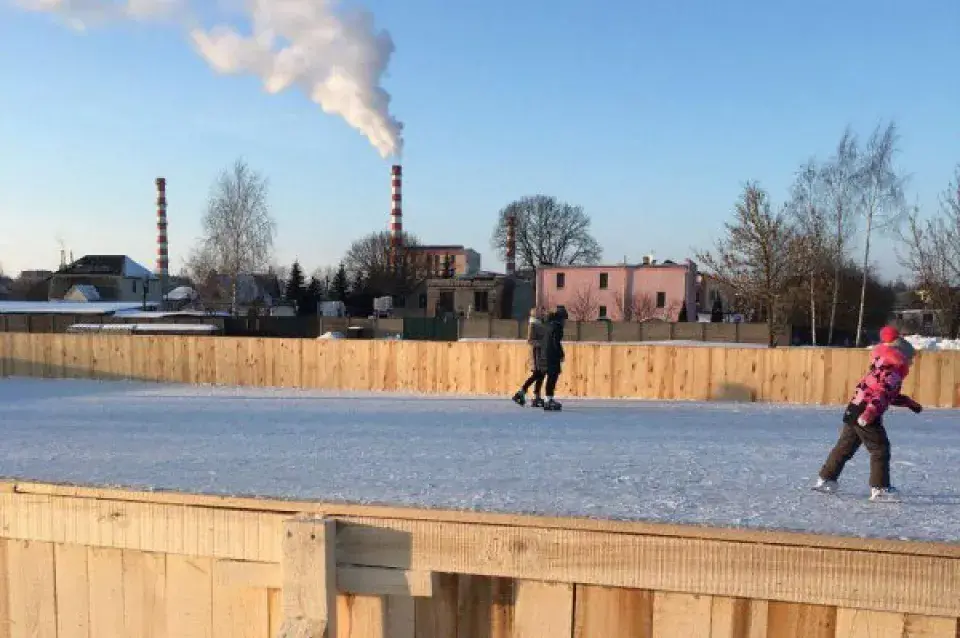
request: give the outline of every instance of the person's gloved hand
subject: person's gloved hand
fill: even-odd
[[[860,416],[857,420],[858,425],[862,426],[860,427],[865,427],[869,425],[869,421],[863,416]]]
[[[924,407],[920,404],[915,402],[908,406],[908,407],[913,413],[918,414],[922,412]]]

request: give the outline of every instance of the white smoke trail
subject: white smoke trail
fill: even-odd
[[[177,17],[188,33],[193,46],[215,71],[225,74],[251,73],[260,78],[267,92],[276,93],[295,85],[300,86],[325,112],[339,115],[351,126],[363,133],[384,158],[402,153],[402,124],[389,113],[390,96],[380,85],[395,47],[388,33],[375,30],[372,14],[362,9],[338,10],[336,0],[244,0],[243,5],[253,32],[246,37],[234,27],[220,24],[208,29],[200,26],[185,0],[14,0],[22,8],[61,15],[76,27],[114,19],[156,20]],[[206,5],[215,3],[210,0],[195,0]]]

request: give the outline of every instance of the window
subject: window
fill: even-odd
[[[565,273],[556,273],[556,289],[563,289],[565,285]]]
[[[608,273],[600,273],[599,278],[599,289],[608,289]]]
[[[607,307],[603,305],[602,305],[600,306],[599,307],[599,319],[603,319],[607,318]]]
[[[406,300],[404,296],[400,295],[393,295],[393,304],[394,308],[404,308]]]
[[[474,291],[474,311],[479,312],[488,312],[488,291]]]
[[[658,292],[657,295],[656,308],[665,308],[666,304],[666,292]]]
[[[427,295],[425,294],[420,294],[419,296],[418,305],[419,309],[426,309],[427,307]]]
[[[135,295],[137,292],[137,280],[133,279],[131,283],[132,283],[132,291]]]

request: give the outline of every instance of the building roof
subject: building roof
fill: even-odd
[[[595,270],[602,269],[606,270],[629,269],[663,269],[678,268],[685,269],[690,267],[693,263],[677,263],[669,260],[650,264],[636,263],[599,264],[595,265],[566,265],[544,264],[537,268],[547,270],[552,269],[575,270]]]
[[[125,255],[86,255],[66,266],[55,274],[68,275],[108,275],[141,279],[146,278],[153,279],[157,276],[146,268]]]
[[[417,245],[415,246],[410,246],[406,247],[406,250],[411,251],[439,250],[454,251],[458,250],[462,251],[467,249],[462,245]]]

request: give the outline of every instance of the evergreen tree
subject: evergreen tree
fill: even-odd
[[[685,300],[681,307],[678,318],[678,322],[689,322],[687,311],[687,305]]]
[[[332,300],[346,302],[349,295],[349,284],[346,269],[343,263],[341,262],[332,282],[330,295]]]
[[[296,259],[291,268],[286,285],[284,296],[287,301],[295,305],[299,309],[303,304],[306,291],[305,286],[305,280],[303,272],[299,263]]]
[[[298,314],[308,316],[312,316],[317,314],[317,307],[324,297],[324,293],[323,282],[314,275],[306,288],[303,299],[303,305]]]

